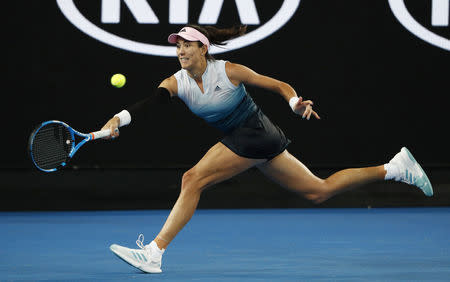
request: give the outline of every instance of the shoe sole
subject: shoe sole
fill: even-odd
[[[414,162],[414,164],[417,164],[423,175],[422,177],[425,179],[425,184],[423,187],[419,187],[423,192],[426,196],[430,197],[433,196],[433,189],[430,181],[427,175],[421,166],[415,159],[410,151],[405,147],[403,147],[402,150],[404,150],[407,154],[410,159],[410,160]]]
[[[114,244],[110,246],[110,250],[119,258],[123,261],[140,270],[146,273],[150,273],[154,274],[161,273],[162,271],[161,269],[153,268],[148,268],[150,269],[144,268],[146,267],[141,265],[143,264],[136,264],[132,262],[134,261],[129,261],[123,257],[117,252],[114,249],[115,244]]]

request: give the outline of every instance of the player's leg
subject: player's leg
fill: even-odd
[[[199,201],[201,192],[207,187],[232,177],[252,167],[265,161],[261,159],[250,159],[239,156],[233,152],[221,143],[218,143],[211,148],[197,164],[183,175],[180,194],[173,208],[162,229],[155,240],[160,248],[166,248],[176,235],[191,218],[196,208]]]
[[[266,175],[281,185],[289,189],[296,191],[301,194],[306,198],[316,203],[322,202],[337,194],[360,186],[375,181],[387,179],[392,179],[414,185],[419,188],[428,196],[432,196],[433,192],[431,184],[426,174],[411,154],[406,148],[403,148],[388,164],[362,168],[352,168],[339,171],[324,179],[317,177],[304,165],[287,151],[284,152],[268,162],[258,165],[258,168]]]
[[[284,187],[299,193],[308,199],[316,203],[322,202],[339,193],[373,181],[384,179],[386,172],[383,166],[384,165],[364,168],[356,168],[341,170],[325,179],[322,179],[316,176],[303,164],[286,150],[273,159],[257,166],[262,172],[270,178]]]
[[[183,175],[180,195],[179,196],[163,227],[156,238],[148,245],[143,245],[143,238],[140,237],[137,242],[141,249],[131,249],[114,244],[110,248],[121,259],[145,272],[153,273],[157,273],[161,272],[161,258],[164,250],[177,234],[186,224],[191,218],[195,211],[199,201],[201,192],[207,187],[232,177],[256,165],[266,161],[263,159],[250,159],[241,157],[234,153],[221,143],[218,143],[209,150],[197,164]]]

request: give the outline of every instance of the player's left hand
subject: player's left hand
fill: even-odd
[[[312,115],[313,116],[317,119],[320,119],[320,117],[312,108],[313,104],[314,103],[310,100],[303,101],[303,98],[301,97],[300,96],[296,104],[294,105],[293,110],[295,113],[302,116],[302,118],[306,118],[308,121]]]

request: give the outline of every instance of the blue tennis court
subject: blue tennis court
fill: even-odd
[[[34,281],[38,280],[73,281],[278,281],[450,281],[450,207],[437,208],[321,209],[214,210],[198,210],[191,221],[181,232],[163,256],[163,274],[145,274],[121,261],[109,249],[109,244],[116,243],[135,248],[135,241],[141,232],[146,236],[145,243],[149,243],[160,228],[169,212],[168,210],[56,212],[0,212],[0,236],[2,243],[0,250],[0,281]]]

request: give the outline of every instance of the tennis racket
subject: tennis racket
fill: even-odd
[[[65,123],[60,121],[53,120],[41,123],[31,134],[29,140],[29,149],[32,161],[39,170],[46,172],[53,172],[65,166],[79,149],[85,144],[90,141],[108,136],[110,135],[110,130],[104,130],[93,132],[87,134],[78,132]],[[76,144],[75,139],[76,135],[84,139]]]

